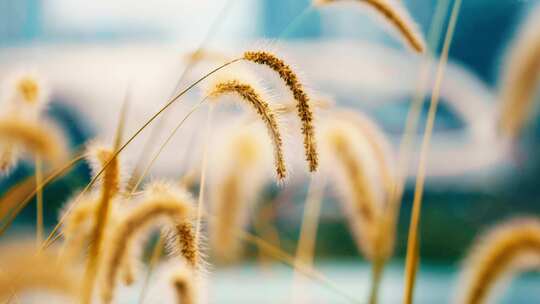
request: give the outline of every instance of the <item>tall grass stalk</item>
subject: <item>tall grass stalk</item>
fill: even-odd
[[[35,165],[36,195],[36,239],[38,248],[40,247],[43,240],[43,194],[42,187],[38,188],[39,185],[42,184],[43,176],[43,166],[42,162],[41,157],[36,155],[35,158]]]
[[[410,223],[407,250],[405,278],[404,303],[411,304],[413,300],[413,296],[416,271],[417,271],[419,255],[418,232],[420,220],[421,205],[425,180],[426,162],[433,130],[439,98],[441,85],[444,75],[450,48],[461,5],[462,0],[455,0],[444,42],[444,44],[437,70],[436,77],[429,108],[421,150],[414,196],[412,213]]]
[[[407,115],[404,131],[399,146],[397,181],[394,185],[390,201],[398,213],[399,211],[405,184],[408,172],[408,166],[411,154],[411,149],[416,137],[416,133],[424,100],[429,82],[431,55],[436,54],[442,34],[444,22],[446,18],[450,0],[440,0],[437,5],[435,13],[430,27],[430,31],[428,37],[428,44],[431,49],[431,54],[428,52],[424,58],[420,70],[420,74],[415,95],[413,99]]]

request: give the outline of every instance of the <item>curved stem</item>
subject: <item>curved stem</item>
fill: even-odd
[[[162,131],[166,121],[167,121],[167,115],[163,115],[162,117],[151,130],[151,134],[146,141],[136,162],[129,181],[128,182],[128,187],[132,186],[133,182],[140,178],[140,172],[142,164],[146,162],[146,155],[150,154],[150,149]],[[211,38],[214,33],[218,30],[220,25],[231,8],[234,0],[227,0],[219,14],[210,26],[209,30],[196,50],[195,53],[200,53]],[[190,71],[195,67],[198,62],[197,60],[190,60],[182,73],[176,82],[173,90],[170,95],[172,97],[177,90],[179,90],[182,83],[185,79]]]
[[[240,58],[236,58],[217,67],[203,76],[173,97],[169,102],[153,115],[112,155],[111,160],[118,156],[140,133],[174,103],[178,100],[190,90],[213,74],[226,67],[244,59]],[[85,188],[83,189],[74,202],[63,215],[45,241],[43,247],[45,248],[51,245],[51,241],[59,228],[63,223],[68,215],[70,214],[71,210],[85,193],[94,185],[97,180],[111,163],[111,161],[107,161]]]

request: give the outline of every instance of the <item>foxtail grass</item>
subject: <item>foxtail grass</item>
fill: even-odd
[[[244,60],[266,66],[276,72],[285,83],[287,87],[291,92],[296,103],[298,117],[302,126],[302,134],[304,138],[304,147],[310,173],[315,172],[318,166],[318,156],[316,142],[313,112],[310,98],[303,85],[300,81],[297,75],[289,65],[272,53],[264,51],[246,51],[243,56]]]
[[[509,53],[505,61],[504,73],[502,78],[500,97],[500,114],[499,127],[502,134],[506,136],[513,137],[517,136],[527,121],[533,104],[537,86],[540,80],[540,34],[538,30],[540,26],[540,7],[537,7],[530,15],[522,26],[516,39],[510,46]]]
[[[466,259],[460,279],[459,289],[457,293],[459,298],[459,303],[468,304],[476,304],[487,303],[491,292],[496,282],[501,280],[503,276],[513,274],[529,269],[536,269],[540,260],[540,219],[527,217],[525,218],[517,218],[497,226],[483,235],[475,242]]]
[[[66,158],[67,152],[67,147],[58,130],[48,123],[40,122],[35,120],[15,118],[8,118],[0,119],[0,143],[5,147],[15,146],[18,153],[27,152],[38,156],[45,161],[57,164]],[[2,163],[2,168],[10,168],[14,164],[6,164]],[[9,159],[14,161],[19,157],[16,156]]]
[[[91,234],[91,242],[89,251],[89,255],[87,259],[81,301],[84,303],[90,303],[92,298],[94,283],[98,271],[98,267],[100,263],[102,249],[105,236],[105,230],[110,217],[111,201],[118,192],[120,187],[119,185],[120,167],[118,159],[114,154],[114,149],[98,148],[94,151],[89,151],[94,153],[103,169],[106,163],[110,163],[106,170],[103,178],[99,202],[92,216],[94,217],[94,223]]]
[[[423,53],[425,50],[425,42],[423,36],[403,5],[399,0],[356,0],[354,1],[365,6],[371,8],[381,16],[382,16],[384,20],[398,31],[400,35],[410,48],[419,53]],[[320,6],[328,5],[332,3],[343,2],[342,0],[315,0],[315,5]]]
[[[160,185],[156,188],[155,183],[153,189],[148,194],[146,198],[136,207],[128,213],[119,222],[113,230],[107,242],[106,254],[103,266],[103,277],[101,280],[101,298],[104,303],[110,303],[113,298],[116,285],[116,279],[123,260],[127,258],[135,239],[137,235],[160,223],[163,219],[167,219],[177,227],[183,223],[190,221],[193,205],[192,198],[186,193],[178,188],[170,192],[157,189],[166,189],[169,187]],[[192,260],[197,254],[192,252],[187,256],[187,260]],[[187,247],[196,248],[196,245]]]
[[[266,127],[269,135],[273,144],[275,164],[276,176],[280,181],[286,178],[287,174],[283,150],[283,142],[279,123],[275,113],[261,90],[257,90],[252,82],[239,79],[234,75],[229,76],[225,76],[223,80],[218,79],[215,84],[211,86],[207,95],[211,99],[216,99],[227,94],[235,94],[239,96],[241,100],[245,102],[255,110]]]

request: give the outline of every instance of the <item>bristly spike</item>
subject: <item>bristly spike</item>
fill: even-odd
[[[506,59],[501,82],[500,99],[500,113],[499,128],[504,136],[513,137],[518,136],[530,115],[530,111],[535,100],[536,89],[540,80],[540,30],[540,6],[534,9],[521,28],[514,43],[510,45],[509,53]]]
[[[124,259],[129,258],[129,254],[132,250],[133,242],[136,236],[152,227],[161,223],[163,219],[167,220],[173,225],[185,223],[191,220],[193,200],[190,195],[181,189],[169,188],[167,183],[158,182],[150,186],[147,197],[137,206],[125,215],[118,223],[108,238],[105,259],[103,265],[103,277],[101,281],[101,298],[104,303],[109,303],[112,301],[116,283],[116,279],[121,266]],[[195,239],[191,237],[179,240],[183,242]],[[197,257],[198,253],[186,257],[186,261],[194,256]],[[186,246],[192,248],[197,248],[195,243],[194,247]]]
[[[540,222],[538,218],[527,217],[513,219],[494,228],[481,237],[479,241],[474,244],[465,262],[460,281],[460,288],[457,292],[459,298],[457,303],[470,304],[479,304],[487,302],[491,290],[495,284],[504,275],[518,272],[537,267],[540,260]]]
[[[41,122],[31,119],[7,118],[0,120],[0,142],[3,148],[1,159],[0,168],[4,170],[8,170],[13,167],[21,152],[29,152],[33,154],[38,155],[43,159],[50,162],[57,163],[65,159],[67,154],[67,147],[59,131],[49,123]]]
[[[287,175],[287,171],[285,161],[283,149],[283,142],[279,123],[276,115],[270,105],[266,100],[268,99],[261,91],[256,89],[256,85],[250,81],[243,80],[242,77],[232,74],[220,79],[214,84],[210,88],[207,94],[207,97],[215,100],[223,95],[232,94],[236,94],[243,101],[256,111],[267,130],[272,142],[274,150],[275,166],[277,178],[281,181],[285,179]]]
[[[407,11],[399,1],[393,0],[353,0],[357,3],[362,4],[372,9],[379,14],[398,31],[400,35],[413,50],[419,53],[425,52],[426,45],[425,40],[421,33]],[[345,2],[342,0],[314,0],[314,6],[324,6],[332,3]]]
[[[263,51],[245,51],[243,57],[244,60],[267,66],[278,74],[292,93],[297,105],[297,113],[302,125],[302,133],[304,137],[304,146],[310,173],[317,171],[318,165],[318,157],[315,134],[315,130],[313,122],[314,118],[310,99],[304,87],[298,78],[297,74],[281,59],[269,52]]]

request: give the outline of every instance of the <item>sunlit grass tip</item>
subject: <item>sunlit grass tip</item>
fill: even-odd
[[[495,286],[503,277],[530,269],[536,269],[540,263],[540,219],[531,217],[513,219],[497,226],[481,236],[479,240],[475,242],[463,265],[457,292],[457,303],[472,304],[486,303],[491,298]]]
[[[509,50],[504,62],[500,86],[500,99],[499,128],[502,134],[506,136],[513,137],[517,136],[523,128],[530,116],[534,103],[538,85],[540,81],[540,30],[540,5],[530,13],[530,15],[521,27],[514,42],[510,44]]]
[[[15,118],[8,118],[0,119],[0,144],[3,149],[2,163],[0,164],[2,169],[8,170],[14,166],[16,161],[23,154],[28,153],[39,156],[45,161],[57,164],[66,159],[68,154],[68,149],[61,132],[52,123],[45,121],[39,122],[35,120],[25,119],[20,119]]]
[[[407,10],[401,2],[397,0],[350,0],[352,1],[375,11],[382,21],[396,30],[410,48],[419,53],[425,52],[426,46],[425,38],[423,36],[417,25],[413,20]],[[315,0],[313,2],[315,6],[322,6],[334,3],[347,2],[343,0]]]
[[[287,169],[284,154],[284,146],[280,122],[278,117],[272,108],[272,104],[264,89],[261,88],[257,80],[252,77],[248,74],[241,72],[231,73],[218,73],[212,80],[208,82],[208,87],[206,91],[206,96],[212,100],[217,100],[225,95],[232,95],[237,96],[250,108],[254,109],[267,129],[269,135],[273,146],[276,175],[280,181],[287,177]]]

